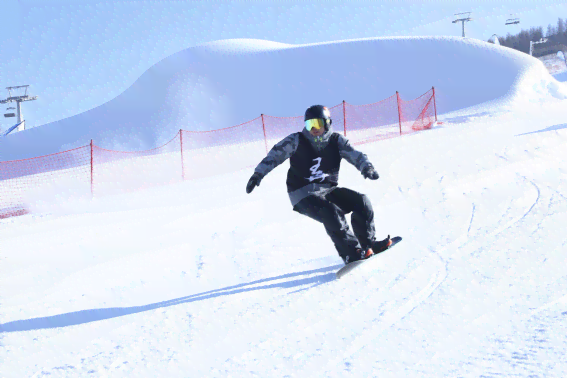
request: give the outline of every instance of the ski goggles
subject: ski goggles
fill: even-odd
[[[312,119],[305,121],[305,127],[307,131],[311,131],[311,129],[314,129],[319,130],[325,127],[325,121],[324,119],[316,118],[317,119]]]

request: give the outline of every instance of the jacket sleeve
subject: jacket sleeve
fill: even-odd
[[[275,168],[286,160],[294,154],[297,149],[299,142],[299,137],[297,133],[288,136],[279,142],[271,149],[267,155],[258,165],[255,169],[255,172],[261,174],[263,178],[266,175]]]
[[[366,154],[354,149],[350,144],[347,138],[340,134],[339,135],[338,141],[340,156],[356,167],[361,172],[367,165],[371,164]]]

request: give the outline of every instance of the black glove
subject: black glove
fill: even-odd
[[[259,186],[262,179],[262,175],[260,173],[256,172],[251,176],[251,177],[248,182],[246,187],[246,191],[248,194],[252,192],[253,189],[257,186]]]
[[[365,179],[377,180],[379,177],[378,173],[375,171],[374,167],[370,164],[369,164],[362,170],[362,174]]]

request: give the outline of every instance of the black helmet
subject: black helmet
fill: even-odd
[[[330,112],[328,108],[322,105],[314,105],[310,107],[305,111],[304,121],[312,119],[324,119],[326,128],[328,131],[328,127],[332,124],[332,120],[330,114]]]

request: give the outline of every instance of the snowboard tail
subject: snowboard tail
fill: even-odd
[[[362,260],[358,260],[347,264],[336,272],[336,276],[338,280],[339,279],[343,276],[362,264],[367,261],[371,259],[377,255],[384,252],[383,250],[382,252],[376,253],[367,259]],[[391,239],[392,243],[390,247],[386,250],[390,249],[402,240],[401,236],[397,236]]]

